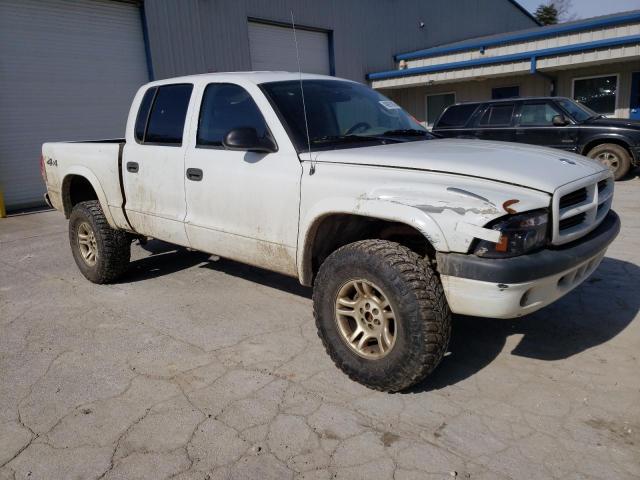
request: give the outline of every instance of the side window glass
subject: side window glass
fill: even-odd
[[[139,142],[143,142],[150,109],[156,92],[157,88],[153,87],[148,89],[142,99],[136,119],[135,128],[135,137]]]
[[[480,121],[480,125],[487,126],[510,126],[512,114],[514,109],[514,104],[507,104],[505,105],[493,105],[488,108],[483,115]]]
[[[249,93],[237,84],[209,84],[204,91],[200,112],[197,136],[197,146],[222,146],[223,137],[233,128],[250,127],[256,130],[259,138],[263,138],[269,135],[268,127],[258,107]]]
[[[181,145],[186,115],[193,86],[190,84],[180,84],[178,85],[169,85],[158,87],[158,89],[149,118],[145,139],[145,143],[156,143],[170,145]]]
[[[542,125],[544,126],[553,124],[553,117],[561,113],[548,103],[539,103],[537,104],[523,104],[520,117],[520,125]]]

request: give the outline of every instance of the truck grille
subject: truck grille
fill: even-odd
[[[614,181],[608,171],[598,175],[587,178],[559,188],[554,195],[552,206],[553,225],[552,238],[552,243],[556,245],[564,244],[580,238],[598,226],[610,209],[613,197]]]

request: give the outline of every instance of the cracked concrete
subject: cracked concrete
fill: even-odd
[[[640,178],[618,183],[615,208],[621,215],[624,228],[601,266],[586,283],[559,302],[526,318],[509,321],[457,317],[450,351],[432,378],[409,392],[391,395],[372,391],[350,381],[333,366],[316,335],[311,312],[310,292],[291,279],[225,260],[211,261],[208,256],[156,242],[134,247],[130,274],[119,284],[96,287],[80,275],[69,252],[65,219],[56,211],[0,219],[0,479],[247,479],[307,479],[352,478],[441,479],[453,478],[490,479],[523,478],[630,479],[640,477],[640,334],[638,285],[640,281],[640,218],[637,202]]]

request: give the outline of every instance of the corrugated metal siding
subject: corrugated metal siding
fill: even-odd
[[[3,0],[0,4],[0,141],[0,184],[4,191],[8,207],[13,208],[41,203],[44,187],[39,171],[40,145],[46,141],[117,137],[123,136],[131,99],[140,84],[148,81],[139,8],[135,4],[109,1],[53,0]]]
[[[252,69],[260,71],[298,71],[298,58],[300,62],[300,67],[303,72],[330,75],[329,46],[328,34],[324,32],[306,30],[298,28],[295,34],[295,42],[293,29],[285,27],[253,22],[249,22],[249,32],[251,61]]]
[[[154,70],[158,78],[203,72],[251,70],[247,17],[290,23],[292,9],[297,23],[333,31],[336,75],[364,82],[366,73],[394,68],[393,54],[418,49],[478,36],[527,28],[536,24],[508,0],[328,0],[181,0],[146,0],[145,5]],[[424,28],[417,27],[420,21],[426,23]]]

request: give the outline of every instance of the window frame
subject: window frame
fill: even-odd
[[[523,101],[518,107],[518,110],[516,114],[516,119],[515,126],[518,128],[548,128],[552,127],[556,128],[553,123],[549,124],[522,124],[522,115],[524,108],[528,105],[548,105],[558,112],[557,114],[563,115],[569,119],[573,124],[573,119],[568,116],[564,110],[555,102],[550,100],[531,100],[527,101]]]
[[[192,138],[194,148],[203,149],[247,152],[251,150],[228,150],[223,144],[219,145],[202,145],[198,143],[198,136],[201,117],[204,110],[203,105],[207,88],[212,85],[230,85],[238,87],[245,91],[250,96],[262,118],[266,127],[266,132],[275,145],[275,150],[273,153],[277,152],[279,148],[276,138],[273,134],[264,114],[260,108],[253,95],[241,84],[226,81],[228,82],[210,82],[201,87],[201,92],[199,100],[198,111],[194,132]]]
[[[185,130],[189,122],[190,117],[189,113],[195,89],[195,84],[188,82],[183,82],[179,83],[170,83],[150,86],[145,92],[145,96],[150,89],[156,89],[146,118],[144,129],[143,140],[139,141],[136,135],[134,123],[134,139],[139,145],[146,146],[155,146],[182,147],[185,143]],[[188,103],[182,130],[181,143],[150,142],[146,141],[151,115],[155,106],[159,90],[163,87],[168,87],[170,86],[191,86],[191,91]],[[142,103],[142,98],[138,106],[138,114],[139,114]],[[137,122],[137,115],[136,117],[136,124]]]
[[[482,102],[466,102],[464,103],[457,103],[450,106],[445,109],[438,118],[434,124],[434,129],[437,125],[437,130],[454,130],[469,129],[474,125],[476,116],[477,116],[479,111],[484,111]],[[453,126],[449,127],[439,126],[440,121],[446,112],[453,108],[468,106],[466,105],[474,106],[473,112],[468,116],[466,120],[462,125],[458,126]]]
[[[614,97],[614,108],[613,112],[595,112],[604,115],[608,115],[615,116],[618,109],[618,105],[620,85],[620,73],[610,73],[606,74],[600,74],[587,76],[577,77],[572,78],[571,100],[578,101],[575,97],[575,85],[576,81],[610,77],[616,77],[616,89]]]
[[[447,92],[431,93],[425,93],[424,107],[425,107],[424,123],[426,128],[431,128],[438,123],[438,121],[446,109],[454,105],[456,105],[457,101],[456,91],[445,91]],[[435,96],[443,96],[445,95],[453,95],[453,103],[445,108],[437,117],[432,124],[428,124],[428,98]]]
[[[477,116],[475,122],[474,126],[478,129],[505,128],[514,128],[516,121],[517,109],[520,101],[508,100],[502,100],[486,104],[480,113],[476,113]],[[511,117],[510,118],[509,123],[503,124],[481,124],[482,119],[487,111],[491,108],[497,106],[502,106],[504,105],[511,105],[512,107]]]

